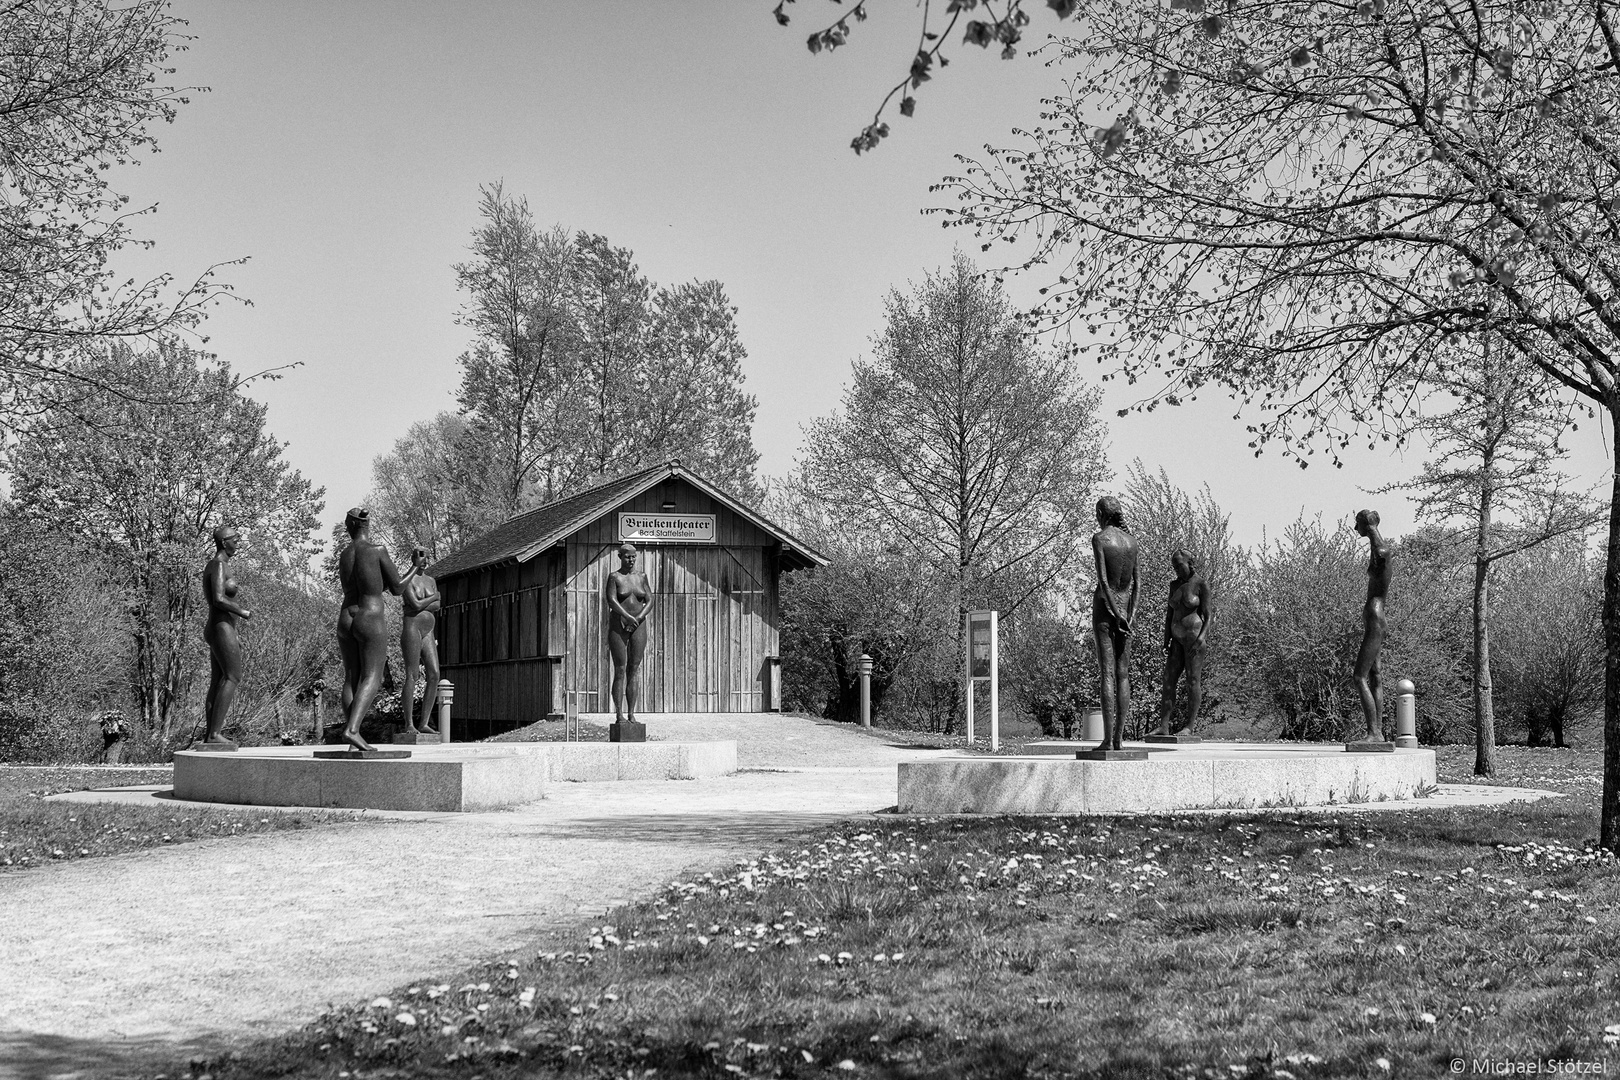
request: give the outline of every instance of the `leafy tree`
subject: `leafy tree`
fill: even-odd
[[[963,203],[945,212],[986,239],[1028,240],[1023,265],[1044,264],[1055,278],[1039,315],[1043,326],[1092,329],[1098,336],[1085,344],[1131,379],[1158,372],[1167,380],[1156,401],[1173,402],[1216,384],[1259,408],[1256,444],[1282,438],[1301,458],[1326,442],[1330,455],[1360,433],[1397,439],[1420,388],[1440,373],[1477,362],[1476,335],[1492,333],[1557,385],[1620,422],[1620,208],[1612,197],[1620,172],[1620,130],[1613,119],[1620,41],[1611,5],[1524,4],[1515,0],[1402,0],[1325,6],[1308,0],[1241,0],[1216,12],[1122,0],[1099,0],[1086,8],[1087,40],[1062,43],[1062,60],[1085,67],[1017,148],[994,151],[942,185]],[[1604,616],[1607,661],[1601,844],[1620,851],[1620,498],[1612,498]]]
[[[143,283],[117,283],[108,264],[113,255],[133,241],[127,198],[111,189],[107,171],[154,149],[153,125],[172,121],[186,91],[162,84],[174,71],[167,66],[171,53],[184,49],[181,21],[169,14],[167,0],[138,0],[120,5],[105,0],[10,0],[0,13],[0,206],[0,416],[15,423],[60,401],[76,385],[109,390],[95,383],[96,372],[71,360],[77,342],[134,337],[196,324],[208,302],[222,293],[211,270],[176,292],[168,274]],[[124,386],[124,394],[150,394],[147,388]]]
[[[1419,422],[1417,429],[1439,452],[1414,479],[1382,490],[1414,489],[1419,519],[1441,524],[1462,523],[1452,538],[1472,565],[1472,694],[1476,749],[1475,774],[1495,775],[1495,726],[1491,664],[1489,578],[1497,563],[1556,538],[1589,530],[1604,516],[1587,498],[1564,488],[1565,479],[1554,467],[1564,453],[1558,439],[1568,422],[1568,406],[1547,393],[1541,375],[1516,354],[1502,355],[1487,337],[1478,368],[1460,367],[1443,374],[1440,389],[1455,398],[1455,407]]]
[[[1009,698],[1033,719],[1046,736],[1073,739],[1087,709],[1099,701],[1098,669],[1089,626],[1071,616],[1067,618],[1047,596],[1025,606],[1015,617],[1002,625],[1002,673]],[[1089,608],[1072,603],[1065,606],[1069,613],[1089,612]]]
[[[367,499],[381,540],[398,555],[407,555],[417,543],[428,549],[430,562],[446,556],[500,520],[500,509],[477,501],[481,459],[477,445],[479,434],[461,415],[443,411],[430,420],[414,423],[390,451],[373,460],[371,492]],[[335,548],[346,546],[349,537],[339,521]]]
[[[887,301],[887,323],[870,360],[856,361],[841,411],[810,425],[801,466],[805,490],[841,520],[899,548],[911,558],[914,574],[933,577],[944,585],[956,614],[956,656],[961,657],[962,617],[971,606],[990,605],[1009,616],[1065,574],[1089,531],[1089,495],[1107,474],[1102,429],[1096,417],[1097,391],[1080,385],[1062,360],[1039,351],[1026,340],[1004,294],[959,253],[949,270],[930,275],[908,296],[895,289]]]
[[[196,657],[198,574],[211,549],[210,532],[223,521],[236,525],[244,535],[243,563],[294,582],[319,548],[311,541],[323,495],[283,460],[281,445],[264,428],[266,407],[243,396],[226,366],[171,339],[150,350],[137,352],[124,343],[84,350],[76,361],[93,393],[72,393],[49,403],[39,422],[25,431],[6,456],[17,505],[31,522],[76,532],[96,544],[129,603],[135,662],[129,688],[144,726],[165,740],[170,736],[175,707],[186,694]]]

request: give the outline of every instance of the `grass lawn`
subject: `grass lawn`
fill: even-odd
[[[1490,809],[1049,819],[868,819],[812,834],[724,872],[671,884],[656,896],[525,951],[333,1010],[301,1030],[249,1047],[233,1060],[195,1063],[166,1075],[229,1077],[807,1076],[1402,1077],[1478,1074],[1514,1061],[1620,1062],[1620,864],[1586,847],[1596,830],[1597,753],[1522,749],[1503,753],[1503,781],[1567,790],[1573,797]],[[1472,757],[1446,751],[1446,779],[1466,780]]]
[[[353,813],[322,811],[271,812],[252,808],[237,810],[175,806],[45,801],[45,795],[96,788],[167,784],[173,779],[171,767],[77,766],[0,766],[0,873],[19,871],[44,865],[211,838],[293,829],[298,830],[355,818]]]

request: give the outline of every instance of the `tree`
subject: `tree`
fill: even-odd
[[[1603,515],[1584,497],[1564,489],[1565,479],[1553,468],[1564,452],[1557,440],[1568,422],[1567,407],[1545,392],[1544,381],[1526,361],[1511,353],[1504,357],[1487,337],[1478,368],[1460,366],[1442,376],[1447,381],[1438,388],[1457,399],[1453,408],[1418,422],[1416,428],[1439,452],[1414,479],[1381,490],[1415,490],[1419,519],[1442,524],[1463,521],[1455,539],[1468,550],[1472,565],[1472,694],[1476,748],[1475,775],[1495,776],[1495,722],[1492,693],[1489,580],[1496,563],[1569,533],[1586,533]]]
[[[914,574],[935,576],[945,584],[956,615],[957,656],[961,656],[961,617],[971,606],[990,605],[1009,615],[1065,573],[1088,530],[1089,497],[1107,473],[1102,430],[1096,416],[1097,391],[1078,384],[1065,361],[1036,350],[1024,337],[1003,291],[979,275],[970,261],[959,253],[949,270],[930,275],[909,296],[895,289],[887,301],[887,323],[870,360],[856,361],[840,412],[814,422],[808,429],[801,467],[805,489],[851,528],[864,528],[881,543],[896,545],[910,556]]]
[[[41,420],[25,431],[6,457],[17,505],[31,522],[76,532],[97,545],[129,601],[135,661],[130,688],[145,727],[167,740],[175,707],[188,687],[196,633],[197,576],[210,551],[210,533],[222,521],[236,525],[245,537],[244,563],[285,580],[297,581],[318,548],[309,535],[317,528],[322,494],[281,458],[283,446],[264,430],[266,407],[243,396],[227,367],[181,343],[168,339],[152,350],[136,352],[123,342],[84,350],[76,361],[92,393],[72,393],[48,403]]]
[[[414,423],[390,451],[373,459],[371,492],[367,499],[381,540],[397,554],[408,554],[417,543],[427,548],[431,562],[445,557],[499,521],[501,504],[492,507],[478,499],[482,470],[475,467],[481,460],[476,447],[477,434],[464,418],[453,412],[441,412],[430,420]],[[347,545],[347,536],[339,522],[340,547]]]
[[[1398,439],[1417,392],[1433,375],[1477,361],[1469,342],[1492,333],[1554,383],[1620,421],[1620,206],[1612,197],[1620,171],[1620,132],[1611,113],[1620,67],[1620,37],[1609,0],[1580,5],[1523,4],[1514,0],[1395,0],[1324,6],[1305,0],[1242,0],[1214,13],[1193,2],[1168,11],[1142,0],[1101,0],[1086,7],[1087,40],[1063,43],[1063,57],[1086,67],[1016,149],[994,151],[942,185],[963,203],[943,212],[989,239],[1028,240],[1023,266],[1046,265],[1056,279],[1036,317],[1045,328],[1094,329],[1092,347],[1129,379],[1160,372],[1166,383],[1150,404],[1174,402],[1215,384],[1260,409],[1256,445],[1278,438],[1302,459],[1326,442],[1330,456],[1360,433]],[[1606,688],[1601,844],[1620,851],[1620,473],[1616,469],[1605,591]]]
[[[469,297],[460,319],[476,336],[460,360],[463,376],[459,399],[468,429],[456,442],[453,471],[468,521],[485,527],[524,509],[571,494],[601,480],[678,457],[744,496],[758,494],[752,433],[757,401],[742,390],[744,350],[736,324],[736,311],[717,280],[658,289],[639,272],[630,249],[615,246],[600,235],[536,229],[527,203],[494,185],[480,190],[482,223],[474,233],[473,259],[456,267],[458,283]],[[410,484],[432,487],[436,480],[425,477]]]
[[[0,416],[14,425],[79,386],[105,393],[110,387],[94,383],[96,372],[72,361],[76,344],[93,339],[131,338],[194,325],[225,288],[213,281],[214,268],[176,292],[167,274],[143,283],[116,283],[109,259],[133,240],[127,198],[112,191],[106,170],[137,161],[139,153],[154,149],[153,125],[173,120],[186,92],[165,84],[170,53],[184,49],[181,21],[168,14],[166,0],[140,0],[116,6],[108,0],[10,0],[0,14],[0,229]],[[124,386],[124,394],[147,394],[147,388]]]

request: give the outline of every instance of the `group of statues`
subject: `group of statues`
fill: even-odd
[[[369,512],[357,507],[346,515],[345,524],[352,541],[338,557],[342,597],[336,632],[345,672],[342,700],[346,721],[342,738],[354,751],[373,751],[359,730],[382,685],[387,658],[387,634],[384,594],[402,595],[404,608],[401,641],[404,669],[402,716],[408,728],[429,735],[440,673],[435,631],[441,601],[434,578],[426,574],[427,550],[419,545],[413,549],[411,568],[402,576],[385,547],[371,540]],[[242,675],[242,654],[237,624],[251,619],[251,611],[236,601],[237,584],[229,569],[241,541],[237,529],[223,524],[212,533],[217,550],[203,571],[203,591],[208,610],[204,633],[211,654],[211,677],[206,702],[206,729],[198,748],[230,750],[237,746],[222,733]],[[417,667],[424,669],[426,681],[419,717],[412,717]]]
[[[1138,596],[1137,545],[1125,523],[1121,504],[1113,497],[1103,497],[1096,505],[1097,531],[1091,536],[1097,582],[1091,615],[1100,674],[1100,696],[1105,730],[1098,751],[1120,751],[1130,707],[1129,661]],[[1195,727],[1202,700],[1202,681],[1207,637],[1212,619],[1211,591],[1191,552],[1178,548],[1171,556],[1175,577],[1169,588],[1162,641],[1166,654],[1162,695],[1155,735],[1170,736],[1179,682],[1186,678],[1188,711],[1179,729]],[[1363,636],[1353,673],[1365,720],[1365,731],[1351,743],[1384,747],[1381,731],[1382,699],[1379,660],[1385,634],[1384,605],[1392,574],[1390,544],[1381,537],[1377,511],[1363,510],[1356,515],[1355,529],[1371,543]]]

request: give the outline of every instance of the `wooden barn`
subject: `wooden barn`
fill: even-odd
[[[760,712],[780,709],[778,586],[781,573],[826,564],[824,558],[739,500],[674,462],[617,479],[516,516],[429,568],[442,596],[439,642],[444,676],[454,682],[456,729],[475,739],[569,712],[611,713],[611,662],[607,651],[605,582],[618,565],[616,549],[623,540],[634,542],[653,593],[646,656],[639,673],[638,714],[692,712]]]

